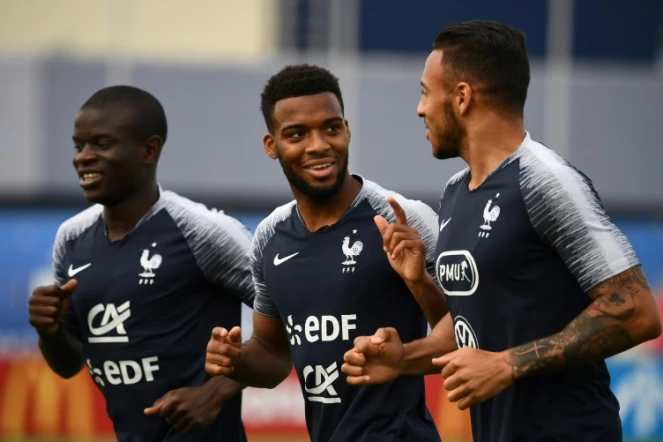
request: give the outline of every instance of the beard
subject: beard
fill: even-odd
[[[465,137],[465,132],[453,111],[451,101],[447,100],[444,105],[444,126],[445,130],[436,131],[437,134],[433,143],[433,156],[438,159],[449,159],[459,157],[462,144]]]
[[[333,184],[326,186],[318,186],[308,183],[304,178],[299,175],[287,164],[283,160],[279,154],[278,158],[284,174],[290,185],[295,188],[299,192],[309,199],[318,201],[327,199],[335,195],[341,188],[348,172],[348,154],[347,151],[342,161],[342,166]]]

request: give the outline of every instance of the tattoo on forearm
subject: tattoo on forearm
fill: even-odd
[[[612,278],[589,292],[594,301],[560,333],[522,345],[511,350],[506,361],[511,367],[514,378],[557,370],[561,368],[593,362],[616,354],[634,346],[634,342],[624,325],[633,315],[636,310],[638,297],[642,292],[646,294],[651,291],[640,265]]]

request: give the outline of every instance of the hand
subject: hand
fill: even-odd
[[[417,230],[409,226],[405,212],[396,200],[390,196],[387,200],[393,209],[396,217],[396,222],[390,224],[381,216],[376,216],[374,220],[383,238],[383,246],[392,267],[403,279],[407,283],[418,283],[426,276],[425,247]]]
[[[236,326],[228,332],[225,328],[219,327],[215,327],[212,332],[212,335],[207,347],[205,369],[207,373],[214,376],[231,374],[234,369],[235,360],[240,357],[242,339],[240,327]]]
[[[376,384],[388,382],[398,377],[401,373],[405,350],[397,331],[393,328],[379,328],[373,336],[361,336],[354,339],[354,348],[345,353],[344,362],[341,369],[343,373],[347,375],[347,382],[352,385]]]
[[[444,388],[449,391],[447,396],[450,402],[458,402],[457,407],[462,410],[466,409],[470,406],[485,401],[501,392],[513,383],[513,378],[511,370],[503,353],[488,352],[470,347],[465,347],[432,360],[433,364],[443,368],[441,374],[444,379]]]
[[[54,335],[59,332],[62,320],[69,309],[71,295],[77,286],[77,280],[71,279],[60,288],[56,285],[42,286],[35,288],[29,300],[29,322],[37,331],[41,335],[45,336]]]
[[[159,399],[150,407],[144,410],[145,415],[152,416],[158,416],[165,419],[166,422],[184,433],[189,433],[200,429],[212,423],[219,413],[227,399],[218,394],[214,395],[214,390],[207,388],[204,385],[199,387],[186,387],[170,391],[165,395]]]

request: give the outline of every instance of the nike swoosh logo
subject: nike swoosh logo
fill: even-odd
[[[74,269],[72,264],[69,268],[68,271],[68,276],[71,277],[75,276],[75,275],[91,266],[91,263],[88,263],[88,264],[78,267]]]
[[[439,231],[441,232],[451,220],[451,218],[450,218],[447,220],[442,222],[440,226]]]
[[[274,259],[274,265],[277,266],[288,260],[297,255],[298,255],[299,252],[297,252],[293,254],[279,259],[278,252]]]

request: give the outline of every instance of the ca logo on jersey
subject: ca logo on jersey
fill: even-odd
[[[340,403],[341,400],[332,384],[339,376],[336,361],[326,368],[320,365],[312,366],[306,366],[303,371],[303,381],[308,400],[313,402],[330,403]],[[309,387],[309,379],[312,379],[313,386]],[[311,374],[315,375],[309,378]]]
[[[454,329],[456,342],[458,349],[465,347],[479,348],[478,340],[474,331],[469,323],[466,318],[462,316],[458,316],[454,318]]]
[[[88,324],[90,332],[95,337],[88,337],[89,343],[121,343],[130,341],[123,323],[131,316],[130,301],[127,301],[117,307],[113,304],[98,304],[91,309],[88,314]],[[116,336],[104,336],[115,330]],[[97,317],[103,314],[97,326],[94,325],[97,323]]]
[[[438,256],[436,263],[436,270],[439,283],[447,296],[469,296],[475,293],[478,287],[479,281],[479,275],[476,263],[470,252],[462,250],[463,251],[445,251]]]

